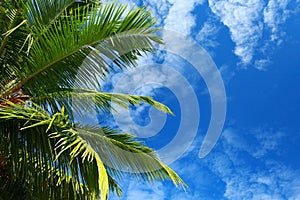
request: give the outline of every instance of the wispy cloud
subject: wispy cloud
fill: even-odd
[[[155,15],[157,16],[159,20],[164,26],[164,28],[181,33],[185,35],[189,35],[190,34],[192,29],[196,24],[196,16],[192,14],[192,12],[198,4],[199,5],[205,3],[205,0],[192,0],[188,1],[176,0],[156,0],[154,1],[150,0],[146,0],[142,2],[153,10]]]
[[[256,158],[260,158],[264,157],[268,153],[272,152],[279,153],[278,147],[280,144],[281,139],[285,136],[284,135],[281,131],[269,131],[258,129],[241,133],[240,132],[242,131],[237,131],[229,128],[225,130],[224,131],[222,135],[224,139],[223,144],[227,147],[226,145],[231,146],[236,151],[243,151],[249,153],[251,157]],[[252,142],[247,142],[250,140]],[[253,143],[257,145],[252,145]]]
[[[272,62],[271,63],[270,59],[258,59],[260,60],[256,60],[254,63],[254,67],[259,70],[261,71],[265,71],[267,68]]]
[[[230,32],[232,41],[236,44],[234,52],[241,60],[241,65],[247,65],[252,64],[254,55],[259,51],[261,43],[267,44],[265,43],[275,42],[276,45],[281,43],[284,32],[280,30],[281,25],[285,22],[292,12],[288,6],[293,2],[290,0],[271,0],[266,3],[260,0],[244,0],[240,1],[226,0],[209,0],[209,5],[213,13],[217,16],[224,25],[228,27]],[[264,59],[254,64],[259,70],[263,70],[268,63],[268,60]],[[270,32],[270,36],[267,40],[263,39],[263,34],[267,33]]]
[[[130,200],[142,199],[146,200],[160,200],[165,199],[165,192],[162,183],[158,182],[154,184],[140,184],[135,182],[131,182],[128,188],[127,193],[125,199]]]
[[[197,35],[196,38],[197,41],[206,48],[215,48],[217,45],[218,47],[217,37],[217,33],[218,33],[220,29],[212,19],[208,19],[203,25]]]
[[[267,5],[263,10],[264,22],[267,25],[271,32],[271,36],[270,37],[271,41],[277,41],[280,45],[281,41],[281,35],[285,33],[279,30],[280,25],[284,23],[290,15],[292,11],[287,8],[287,7],[290,1],[288,0],[270,0]]]
[[[280,154],[279,150],[281,146],[280,142],[284,136],[283,132],[258,129],[247,133],[231,129],[228,129],[224,131],[222,143],[222,148],[206,162],[212,171],[219,176],[226,185],[224,196],[229,199],[297,199],[300,191],[299,179],[300,179],[299,171],[291,168],[283,164],[279,161],[274,160],[272,154]]]
[[[265,70],[267,66],[271,63],[268,58],[254,59],[255,54],[261,53],[266,56],[265,52],[260,52],[262,48],[267,48],[271,44],[281,44],[285,32],[281,30],[281,25],[285,22],[292,13],[291,7],[292,0],[270,0],[266,2],[259,0],[244,0],[240,1],[226,0],[208,0],[208,4],[212,12],[223,24],[229,28],[231,38],[235,45],[234,53],[240,58],[242,66],[253,65],[259,70]],[[159,0],[155,1],[145,1],[147,5],[154,9],[156,14],[166,29],[170,29],[186,35],[192,35],[192,29],[197,26],[202,27],[196,35],[196,39],[206,48],[215,47],[218,45],[216,36],[219,30],[218,23],[214,16],[208,16],[207,20],[201,25],[197,20],[198,13],[194,13],[196,6],[201,5],[205,5],[206,0],[193,0],[188,2],[177,0]]]
[[[213,0],[209,0],[209,5],[213,13],[219,17],[223,24],[229,28],[231,35],[231,37],[236,46],[234,51],[237,56],[239,56],[244,64],[249,64],[253,57],[254,51],[258,42],[262,35],[263,25],[260,21],[261,15],[263,8],[263,2],[259,0],[242,1],[220,0],[222,1]]]
[[[165,96],[166,100],[176,101],[181,110],[181,113],[176,113],[179,117],[175,120],[179,120],[180,128],[173,133],[180,139],[180,143],[177,139],[172,140],[169,144],[158,150],[157,150],[162,160],[167,163],[172,162],[185,151],[186,145],[193,141],[193,138],[197,133],[199,113],[197,113],[198,105],[198,101],[191,84],[187,82],[186,77],[169,65],[167,64],[151,64],[148,59],[148,63],[137,68],[129,71],[117,79],[113,79],[114,91],[122,93],[132,93],[147,96],[155,96],[156,91],[158,91],[162,88],[166,88],[171,91],[174,95]],[[123,109],[119,110],[114,116],[114,120],[122,131],[133,133],[142,138],[148,138],[159,133],[165,126],[167,115],[151,108],[149,111],[149,116],[151,119],[150,123],[144,126],[135,123],[134,118],[136,119],[140,118],[142,121],[146,119],[144,111],[144,109],[149,109],[145,106],[141,106],[134,112],[130,112]],[[175,65],[174,59],[171,64]],[[188,119],[193,117],[194,121]],[[180,62],[176,62],[177,65],[180,65]]]
[[[138,2],[148,6],[149,9],[153,11],[158,20],[163,27],[180,33],[186,35],[194,35],[201,45],[207,48],[216,47],[218,43],[216,37],[219,30],[218,20],[226,26],[229,30],[230,36],[235,45],[234,54],[240,58],[242,67],[252,65],[259,70],[265,70],[267,66],[271,63],[265,52],[262,52],[262,49],[270,48],[270,45],[280,45],[284,39],[285,32],[282,30],[282,26],[291,15],[300,9],[296,1],[288,0],[271,0],[267,1],[257,0],[243,0],[239,1],[231,0],[192,0],[188,1],[178,0],[145,0]],[[206,6],[207,1],[213,15],[207,16],[207,20],[203,22],[198,22],[196,18],[204,13],[195,13],[196,6]],[[131,0],[118,0],[132,5],[137,3],[137,1]],[[194,27],[201,27],[198,33],[192,32]],[[262,58],[255,58],[256,54]],[[267,53],[271,52],[268,50]]]
[[[293,200],[299,199],[300,189],[300,171],[283,164],[280,160],[276,160],[276,156],[281,154],[280,150],[282,147],[285,136],[284,132],[261,128],[250,131],[244,131],[230,128],[225,130],[216,149],[203,159],[197,159],[200,144],[202,139],[195,140],[191,150],[186,156],[176,162],[171,166],[186,182],[191,187],[186,192],[177,189],[167,182],[162,184],[161,183],[144,185],[135,183],[130,183],[125,189],[125,194],[123,199],[131,200],[144,198],[145,199],[187,200],[191,199],[208,200],[212,199],[245,200],[251,199],[258,200],[265,199],[286,200],[284,199]]]
[[[138,199],[149,200],[158,200],[167,199],[166,196],[168,192],[169,191],[166,191],[162,183],[160,182],[150,183],[142,182],[138,182],[129,177],[127,177],[126,183],[126,187],[122,187],[123,191],[123,195],[121,199],[126,200],[134,200]],[[120,200],[120,198],[113,194],[112,194],[110,198],[108,199],[115,200]]]
[[[191,0],[187,2],[186,1],[178,0],[169,0],[172,5],[170,8],[169,12],[165,20],[165,28],[173,30],[186,35],[190,35],[191,31],[191,28],[195,26],[196,24],[196,16],[192,14],[192,12],[195,8],[196,5],[204,4],[205,0]]]
[[[156,1],[150,0],[145,0],[144,3],[147,7],[153,11],[155,16],[158,18],[159,22],[163,23],[163,22],[166,18],[168,15],[170,8],[172,5],[172,3],[168,0],[154,0]]]

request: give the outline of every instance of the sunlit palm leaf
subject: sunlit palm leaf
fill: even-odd
[[[0,145],[7,150],[4,152],[11,152],[7,155],[9,170],[14,176],[9,178],[13,180],[18,179],[21,181],[32,183],[31,185],[40,187],[38,188],[31,188],[37,191],[45,191],[40,194],[53,195],[54,191],[47,193],[46,191],[57,186],[63,186],[63,184],[72,184],[73,190],[69,193],[76,193],[75,189],[79,187],[78,183],[83,183],[87,187],[89,192],[92,197],[96,197],[100,195],[102,199],[107,199],[109,186],[108,177],[105,167],[98,155],[89,145],[85,144],[83,151],[75,157],[71,157],[68,151],[63,154],[57,155],[54,149],[55,145],[60,140],[53,138],[49,138],[46,131],[59,133],[63,134],[65,139],[69,141],[73,140],[70,127],[72,127],[64,113],[58,113],[51,117],[40,109],[31,108],[7,102],[10,106],[1,107],[0,112],[0,121],[1,125],[0,132],[2,140]],[[68,174],[75,180],[72,182],[64,177]],[[61,174],[56,173],[59,180],[53,175],[53,168]],[[82,161],[81,156],[85,156],[90,158]],[[82,191],[82,194],[88,195]]]
[[[153,35],[158,30],[155,26],[155,20],[145,8],[135,8],[128,11],[127,7],[116,3],[102,4],[97,1],[65,0],[56,1],[36,0],[6,1],[5,7],[0,7],[0,67],[0,154],[3,158],[0,166],[4,175],[0,175],[1,190],[7,190],[8,197],[1,193],[0,198],[9,198],[9,192],[14,186],[21,191],[23,196],[12,198],[73,199],[108,199],[108,189],[121,195],[121,190],[116,182],[126,174],[133,174],[139,179],[143,179],[149,181],[169,179],[176,185],[184,186],[183,182],[176,173],[160,161],[154,151],[144,145],[129,134],[120,132],[106,127],[89,127],[74,123],[73,111],[80,115],[80,110],[84,109],[91,110],[96,109],[106,112],[111,112],[114,104],[128,109],[130,105],[136,106],[141,103],[147,103],[164,112],[172,113],[167,107],[149,97],[124,94],[105,93],[96,91],[101,88],[99,78],[105,78],[110,71],[135,66],[138,57],[154,50],[153,42],[161,43],[161,39]],[[29,100],[28,104],[22,100]]]
[[[136,141],[131,135],[119,133],[108,128],[77,127],[73,126],[64,113],[64,108],[61,112],[51,116],[39,108],[32,108],[7,102],[11,107],[2,106],[0,110],[0,124],[11,127],[16,127],[15,120],[19,124],[16,130],[10,134],[14,142],[2,140],[2,144],[10,148],[8,152],[12,153],[11,169],[16,177],[28,177],[30,172],[35,174],[34,181],[46,182],[49,184],[48,177],[42,177],[39,173],[53,173],[53,168],[48,166],[49,164],[59,170],[62,170],[63,174],[68,174],[76,180],[73,187],[78,188],[78,183],[81,182],[85,184],[93,196],[98,195],[98,191],[93,190],[97,184],[103,200],[108,196],[109,182],[113,180],[110,176],[120,178],[125,173],[133,174],[145,180],[150,181],[158,179],[171,179],[177,185],[183,185],[183,181],[169,168],[158,160],[153,150]],[[110,188],[120,193],[119,188],[113,185]],[[0,134],[5,134],[7,130],[1,128]],[[26,145],[21,141],[31,141],[30,145]],[[20,144],[23,151],[19,152]],[[86,162],[91,164],[86,166]]]
[[[62,88],[52,93],[45,94],[32,99],[36,102],[43,105],[48,105],[45,108],[51,109],[51,112],[55,112],[59,111],[61,107],[67,108],[69,115],[73,115],[73,112],[80,116],[84,116],[85,113],[89,113],[94,111],[95,109],[99,109],[104,112],[110,112],[115,109],[113,106],[115,104],[123,108],[128,109],[129,105],[136,106],[142,103],[146,103],[152,106],[161,111],[166,113],[173,114],[171,110],[166,106],[154,100],[150,97],[125,94],[115,93],[99,92],[94,90],[88,89],[75,89]]]
[[[17,89],[24,84],[28,92],[34,95],[40,91],[44,92],[51,88],[57,88],[61,86],[68,87],[72,87],[74,83],[75,79],[94,87],[99,87],[98,78],[104,76],[108,72],[108,68],[112,66],[112,62],[122,68],[135,64],[134,60],[143,52],[151,51],[153,48],[152,41],[159,41],[159,39],[151,34],[156,30],[153,26],[155,22],[151,15],[142,8],[138,8],[125,13],[126,6],[121,6],[115,3],[95,6],[89,13],[87,18],[83,18],[77,13],[86,12],[92,8],[86,7],[84,11],[74,10],[74,14],[67,18],[59,18],[45,31],[34,25],[31,30],[32,34],[36,41],[31,46],[30,52],[25,63],[25,67],[16,74],[19,80],[12,90]],[[127,46],[132,46],[125,52],[119,46]],[[96,78],[91,79],[92,75]],[[79,67],[82,70],[78,71]]]

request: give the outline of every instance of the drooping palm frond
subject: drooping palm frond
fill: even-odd
[[[65,114],[63,109],[61,113],[57,113],[51,116],[38,107],[34,108],[11,103],[7,102],[11,107],[3,106],[0,109],[0,122],[1,126],[0,131],[1,138],[7,138],[2,141],[0,146],[4,148],[4,152],[10,152],[10,154],[5,156],[9,157],[8,168],[15,177],[10,177],[13,181],[17,178],[25,183],[29,182],[33,187],[28,193],[33,193],[38,191],[48,197],[55,194],[55,190],[51,191],[51,187],[68,187],[64,184],[72,184],[68,186],[70,194],[63,193],[60,195],[75,195],[90,194],[91,199],[95,198],[100,195],[102,199],[107,199],[109,187],[112,191],[120,193],[120,189],[115,182],[113,177],[118,179],[124,174],[133,174],[136,176],[148,181],[170,179],[176,185],[185,185],[179,176],[157,158],[153,150],[134,140],[133,136],[115,131],[105,127],[100,128],[92,127],[84,127],[76,126],[70,122]],[[88,193],[83,191],[86,186]],[[66,174],[71,177],[66,179]],[[33,186],[40,187],[39,190]],[[10,129],[15,126],[15,130]]]
[[[103,78],[117,67],[121,69],[134,66],[138,57],[154,50],[153,42],[162,43],[161,39],[153,34],[158,30],[155,26],[156,21],[145,8],[136,8],[129,10],[124,6],[114,2],[105,4],[90,0],[17,0],[0,7],[0,99],[0,172],[0,190],[6,190],[8,193],[0,193],[0,199],[18,198],[67,199],[107,199],[109,189],[121,196],[121,190],[117,182],[126,174],[133,175],[139,179],[149,181],[169,179],[176,185],[184,186],[183,182],[175,172],[161,162],[153,150],[145,146],[129,134],[105,127],[89,127],[74,123],[73,111],[80,115],[82,109],[91,110],[96,109],[107,112],[111,112],[113,103],[128,109],[131,104],[135,106],[141,103],[147,103],[164,112],[172,113],[169,108],[149,97],[124,94],[107,93],[96,91],[101,88],[99,79]],[[22,197],[10,196],[10,192],[14,185],[20,190]],[[28,104],[23,101],[29,100]]]
[[[166,106],[152,99],[151,97],[117,93],[99,92],[91,89],[75,88],[70,89],[68,88],[62,88],[52,93],[48,93],[31,99],[41,105],[47,105],[43,108],[50,110],[52,114],[58,111],[62,108],[60,107],[65,107],[69,116],[73,118],[73,112],[80,116],[84,116],[83,113],[90,113],[98,109],[104,112],[110,112],[115,109],[113,105],[127,109],[129,109],[129,105],[136,106],[142,103],[146,103],[154,107],[158,110],[166,113],[173,114],[171,110]]]
[[[1,138],[3,139],[1,142],[1,151],[5,152],[6,160],[6,168],[9,172],[9,179],[14,180],[18,179],[21,183],[30,185],[26,187],[29,193],[42,195],[46,199],[53,195],[58,195],[59,188],[68,188],[69,192],[63,190],[60,194],[70,196],[73,194],[82,196],[86,195],[90,199],[94,199],[101,196],[101,199],[107,199],[109,185],[107,172],[102,162],[97,153],[87,144],[83,149],[88,155],[80,153],[76,156],[71,157],[68,151],[59,156],[55,149],[56,144],[59,140],[48,136],[52,132],[61,133],[66,138],[73,139],[72,135],[76,133],[71,129],[72,125],[63,112],[57,113],[51,117],[50,115],[39,108],[37,109],[7,102],[11,107],[3,106],[0,108]],[[84,184],[88,192],[79,189],[80,184]],[[89,159],[82,159],[81,156],[89,156]],[[66,179],[66,175],[72,177],[72,179]],[[63,200],[63,195],[58,198]],[[54,174],[53,169],[58,172]]]
[[[124,174],[130,174],[147,181],[171,179],[176,186],[180,185],[183,186],[185,185],[178,175],[160,161],[157,156],[153,149],[145,146],[140,142],[136,140],[134,136],[125,133],[121,133],[117,130],[113,130],[107,127],[86,127],[77,128],[79,135],[91,145],[100,156],[114,178],[115,177],[122,178]],[[79,140],[78,143],[71,145],[80,145]]]

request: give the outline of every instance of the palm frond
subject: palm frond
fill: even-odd
[[[26,185],[27,182],[32,188],[29,192],[33,194],[42,193],[38,196],[44,195],[47,200],[49,195],[59,195],[57,194],[72,196],[80,196],[87,195],[94,199],[99,196],[102,199],[107,199],[109,186],[106,170],[99,157],[88,144],[85,149],[87,156],[94,158],[82,161],[81,159],[82,153],[76,157],[70,157],[69,153],[67,152],[58,156],[55,150],[55,145],[58,141],[54,138],[50,138],[47,130],[50,132],[55,131],[64,133],[66,139],[72,135],[69,131],[63,131],[72,126],[63,112],[51,116],[43,111],[39,108],[33,108],[8,102],[6,103],[11,106],[1,106],[0,111],[0,134],[2,139],[1,144],[1,152],[6,152],[6,164],[9,171],[10,179],[14,180],[18,179]],[[70,189],[69,193],[64,190],[61,193],[55,194],[60,186]],[[82,189],[77,191],[81,183],[87,187],[87,192]],[[67,174],[73,179],[65,179]],[[60,173],[53,173],[53,168],[58,172]]]
[[[152,149],[145,146],[130,134],[111,129],[107,127],[93,127],[74,124],[74,112],[80,114],[82,109],[110,112],[117,105],[127,109],[131,106],[135,106],[141,103],[147,103],[164,112],[173,114],[168,107],[148,97],[125,94],[107,93],[96,91],[101,88],[100,79],[104,79],[111,70],[119,69],[135,66],[138,57],[154,51],[154,43],[162,43],[161,39],[153,34],[158,30],[155,26],[156,21],[145,8],[135,8],[128,11],[127,7],[114,2],[106,4],[101,3],[97,0],[62,0],[58,1],[34,0],[5,1],[5,7],[0,6],[0,158],[0,190],[6,190],[8,193],[1,193],[0,198],[45,199],[108,199],[109,190],[121,195],[122,192],[117,182],[127,174],[134,176],[138,179],[149,181],[170,179],[176,186],[186,186],[179,176],[161,161]],[[15,190],[21,191],[21,196],[10,196],[10,191],[15,185]]]
[[[21,49],[27,34],[24,29],[25,23],[26,25],[26,20],[22,19],[20,11],[17,9],[4,9],[2,6],[0,9],[0,26],[1,24],[0,33],[0,63],[1,67],[0,80],[0,87],[1,93],[5,93],[8,88],[10,84],[16,77],[15,71],[17,71],[21,68],[24,55],[24,52],[19,52],[20,48]]]
[[[48,93],[41,96],[35,97],[31,99],[40,105],[46,105],[43,109],[50,109],[52,113],[59,111],[61,107],[65,107],[67,111],[69,116],[73,116],[73,112],[80,116],[84,116],[84,113],[89,113],[94,111],[98,109],[105,113],[115,110],[114,105],[127,109],[129,108],[129,105],[136,106],[142,103],[146,103],[165,113],[173,114],[171,110],[166,106],[159,102],[152,99],[152,97],[117,93],[99,92],[94,90],[81,88],[75,88],[71,89],[67,88],[62,88],[52,93]]]
[[[99,128],[76,125],[72,124],[64,110],[51,116],[41,108],[36,105],[33,107],[6,102],[10,106],[0,106],[0,135],[2,139],[0,146],[8,155],[6,160],[10,170],[10,175],[14,181],[16,178],[32,183],[29,185],[41,185],[40,191],[46,191],[48,187],[52,186],[53,191],[42,193],[47,196],[53,195],[55,186],[67,187],[67,184],[72,184],[72,189],[68,195],[83,195],[85,188],[81,188],[81,183],[85,186],[88,193],[93,198],[100,195],[101,199],[107,199],[109,189],[120,194],[120,189],[114,180],[114,178],[120,179],[124,174],[130,174],[134,175],[138,178],[149,181],[170,179],[176,186],[186,186],[177,174],[159,160],[154,151],[136,140],[133,136],[105,127]],[[70,176],[73,179],[67,178],[66,175]],[[34,195],[33,189],[29,191]],[[28,176],[33,178],[28,180]],[[75,192],[76,187],[79,191]],[[52,172],[54,168],[56,173]]]
[[[74,0],[62,0],[58,1],[46,0],[29,0],[24,7],[24,11],[28,16],[28,21],[30,25],[34,25],[43,26],[43,28],[47,27],[53,23],[56,19],[60,17],[60,16],[68,7],[74,3]]]
[[[47,92],[49,88],[70,87],[74,85],[75,79],[80,81],[79,84],[85,83],[94,88],[99,88],[99,83],[97,80],[104,77],[113,63],[122,68],[134,65],[138,56],[145,52],[153,50],[153,46],[152,41],[160,41],[157,36],[152,35],[156,30],[153,26],[156,22],[144,8],[137,8],[125,13],[126,7],[115,3],[106,4],[94,5],[92,11],[90,6],[81,11],[74,9],[74,14],[67,18],[62,17],[57,19],[52,23],[51,27],[45,31],[35,26],[31,29],[33,35],[39,38],[31,45],[31,49],[27,58],[25,68],[19,70],[17,74],[18,80],[12,90],[14,90],[24,85],[29,93],[33,95],[39,92]],[[76,13],[86,12],[87,18],[83,18]],[[126,51],[120,47],[126,47]],[[43,34],[38,33],[43,32]]]
[[[96,151],[100,156],[105,164],[109,168],[109,172],[115,177],[122,178],[126,174],[130,174],[134,175],[138,179],[142,179],[147,181],[162,180],[169,179],[177,186],[181,186],[185,187],[185,185],[181,178],[172,170],[160,161],[156,154],[154,150],[144,145],[140,142],[136,140],[134,136],[125,133],[121,133],[117,130],[113,130],[107,127],[88,127],[86,126],[81,128],[77,128],[79,135],[89,143]]]

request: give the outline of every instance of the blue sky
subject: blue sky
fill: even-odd
[[[161,35],[172,42],[178,42],[178,48],[166,47],[159,47],[156,55],[140,59],[138,68],[112,76],[113,91],[150,95],[168,105],[176,115],[170,117],[144,105],[129,112],[121,111],[114,115],[115,122],[122,130],[134,133],[148,145],[157,150],[162,160],[169,164],[186,182],[190,187],[186,192],[176,188],[169,182],[159,182],[151,184],[137,182],[129,178],[122,182],[123,199],[133,200],[138,199],[152,200],[229,199],[300,199],[300,160],[299,156],[300,130],[299,126],[300,100],[300,57],[300,0],[271,0],[267,1],[255,0],[189,0],[147,0],[141,1],[125,0],[130,6],[145,5],[151,10],[167,33],[161,31]],[[215,131],[217,142],[204,158],[199,157],[200,149],[210,128]],[[192,46],[188,49],[184,48],[190,41],[197,42],[205,54],[199,55],[200,48]],[[183,37],[187,36],[191,39],[178,40],[177,34],[165,36],[173,31]],[[220,132],[221,136],[217,138],[218,126],[222,126]],[[120,199],[113,195],[109,199]],[[222,83],[225,91],[225,98],[222,89]],[[225,104],[226,112],[223,108]]]

